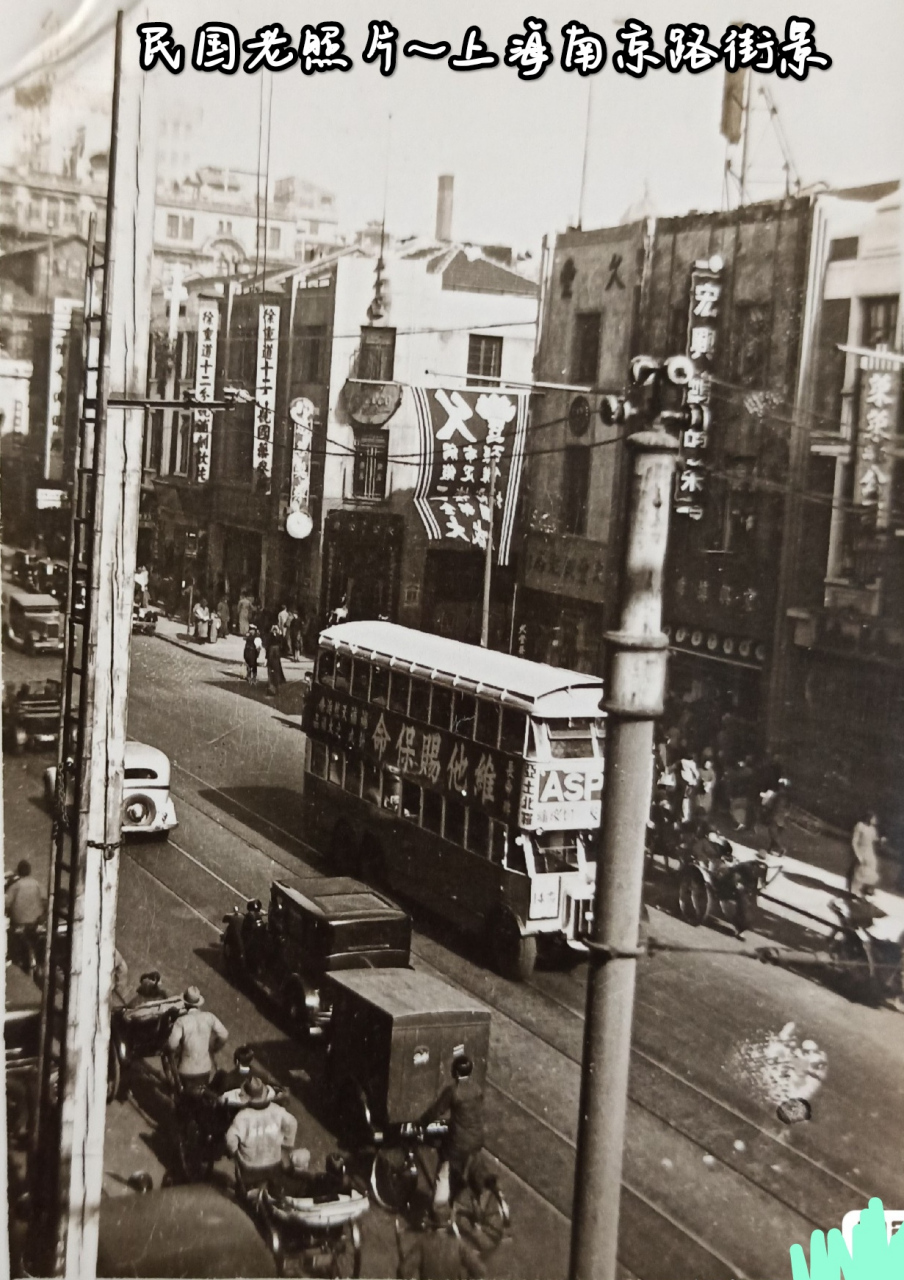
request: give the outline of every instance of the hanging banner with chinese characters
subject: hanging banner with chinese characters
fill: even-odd
[[[901,362],[882,358],[881,348],[875,355],[861,357],[861,390],[857,445],[855,500],[859,505],[875,507],[877,531],[889,528],[892,505],[892,478],[901,393]]]
[[[278,341],[280,307],[266,303],[259,308],[258,351],[255,396],[253,469],[269,482],[272,475]]]
[[[49,371],[47,389],[47,415],[43,477],[51,481],[61,481],[63,477],[63,403],[64,377],[66,369],[66,346],[72,325],[73,313],[82,313],[83,305],[73,299],[55,298],[53,304],[53,312],[51,325]]]
[[[696,370],[687,387],[685,401],[690,413],[689,422],[681,434],[681,463],[675,473],[675,512],[699,521],[703,514],[702,501],[706,483],[705,462],[709,438],[712,373],[716,351],[717,325],[722,288],[721,276],[723,264],[719,257],[697,261],[692,274],[687,354],[694,364]]]
[[[314,403],[305,397],[293,399],[289,408],[289,416],[292,428],[291,472],[286,524],[286,530],[293,538],[306,538],[313,529],[310,515],[312,446],[314,421],[316,409]]]
[[[490,391],[415,387],[413,393],[417,409],[420,437],[420,465],[414,499],[429,539],[450,546],[465,544],[485,550],[488,540],[491,486],[495,488],[493,524],[499,565],[508,563],[523,462],[529,394]]]
[[[214,392],[217,335],[219,311],[215,303],[202,303],[199,309],[195,387],[194,392],[195,399],[202,402],[212,400]],[[195,477],[199,483],[208,482],[210,475],[210,455],[213,417],[211,409],[195,410],[194,418],[193,439],[195,454]]]

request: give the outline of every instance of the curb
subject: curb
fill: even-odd
[[[233,657],[221,652],[217,652],[215,645],[199,646],[158,630],[154,632],[154,637],[190,653],[215,662],[225,662],[244,667],[244,659],[240,657]],[[313,670],[313,660],[305,658],[302,663],[292,664],[287,671],[284,665],[284,671],[287,676],[287,683],[294,683],[294,679],[289,677],[289,671],[298,674],[298,678],[302,680],[306,670]]]

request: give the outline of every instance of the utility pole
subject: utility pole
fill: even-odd
[[[667,539],[672,479],[679,442],[665,430],[661,414],[650,429],[628,437],[632,462],[620,629],[606,634],[609,658],[604,707],[607,713],[604,805],[601,849],[597,870],[586,1011],[569,1280],[615,1280],[623,1151],[646,827],[652,795],[654,719],[662,713],[665,687],[667,640],[662,631],[662,577]]]
[[[148,99],[133,31],[123,54],[123,13],[117,14],[114,88],[100,316],[89,318],[98,322],[96,385],[85,390],[84,410],[91,425],[80,453],[76,484],[89,486],[91,500],[74,523],[75,559],[85,577],[88,604],[77,616],[70,598],[68,627],[82,627],[81,656],[77,668],[63,674],[79,687],[71,839],[54,841],[54,883],[58,885],[50,921],[45,999],[49,1026],[42,1047],[42,1081],[58,1070],[58,1089],[41,1089],[33,1186],[45,1212],[36,1222],[35,1254],[43,1253],[38,1273],[81,1280],[95,1276],[102,1181],[109,1037],[122,822],[121,807],[132,613],[142,458],[144,407],[128,407],[133,399],[145,395],[153,239],[155,156]],[[66,942],[67,973],[55,956],[59,936]],[[64,756],[69,749],[61,734],[60,774],[65,798]],[[59,1031],[54,1030],[57,1008],[62,1008]]]
[[[750,120],[752,105],[752,75],[748,70],[745,80],[743,114],[743,128],[741,162],[739,185],[739,205],[744,206],[747,201],[747,177],[749,157]]]
[[[494,518],[497,472],[497,462],[495,454],[491,459],[489,490],[488,500],[489,504],[489,511],[484,569],[481,634],[480,643],[482,647],[488,647],[492,572],[493,560]]]

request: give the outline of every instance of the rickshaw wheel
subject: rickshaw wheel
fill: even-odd
[[[712,893],[700,871],[694,867],[682,873],[678,888],[678,903],[682,919],[695,926],[703,924],[713,912],[714,904]]]
[[[111,1044],[109,1059],[106,1100],[108,1104],[119,1096],[121,1084],[121,1065],[119,1056]]]
[[[361,1233],[357,1222],[345,1223],[340,1234],[331,1247],[331,1265],[330,1274],[331,1280],[356,1280],[361,1274]]]
[[[395,1147],[381,1147],[376,1152],[371,1172],[370,1185],[375,1199],[380,1206],[391,1212],[404,1212],[410,1207],[417,1187],[418,1175],[416,1164],[407,1149]]]

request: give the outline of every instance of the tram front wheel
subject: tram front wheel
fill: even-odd
[[[537,957],[537,936],[524,934],[517,918],[508,908],[496,913],[490,920],[489,931],[490,947],[495,966],[503,976],[516,981],[525,981],[533,974]]]

